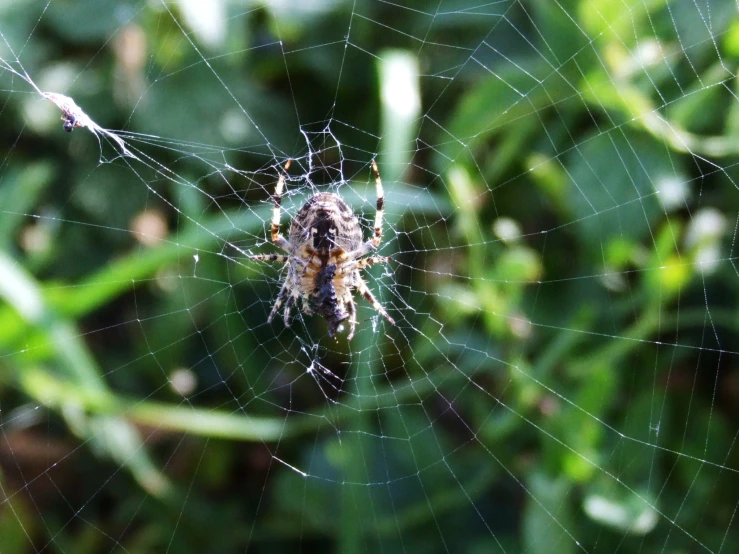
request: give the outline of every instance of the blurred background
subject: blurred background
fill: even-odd
[[[14,0],[0,4],[0,552],[132,553],[269,552],[739,552],[739,399],[736,229],[739,213],[739,102],[736,73],[739,56],[739,16],[732,0],[387,1]],[[389,326],[360,296],[356,337],[329,339],[323,319],[297,314],[291,327],[266,321],[285,275],[281,268],[249,260],[248,255],[278,252],[270,240],[271,193],[287,159],[292,159],[283,206],[283,233],[306,198],[319,191],[336,191],[354,208],[369,238],[376,204],[371,161],[376,158],[385,184],[386,220],[380,253],[393,261],[365,272],[369,287],[398,324]],[[38,91],[67,94],[95,123],[126,141],[127,155],[107,132],[62,131],[61,111]]]

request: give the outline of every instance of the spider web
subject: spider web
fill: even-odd
[[[703,0],[401,3],[328,0],[305,4],[233,2],[67,2],[53,0],[0,6],[0,68],[2,119],[0,293],[3,388],[0,392],[0,552],[223,552],[275,550],[529,552],[732,552],[739,549],[737,432],[736,171],[738,22],[735,2]],[[376,209],[372,160],[377,160],[385,190],[384,235],[378,253],[392,262],[363,271],[370,289],[397,324],[393,327],[358,295],[355,339],[328,338],[325,320],[295,311],[292,326],[266,321],[287,272],[248,256],[280,252],[269,239],[273,189],[288,159],[292,160],[282,204],[282,233],[311,194],[335,191],[355,210],[369,239]],[[44,92],[69,96],[90,122],[68,135],[62,131],[62,105]]]

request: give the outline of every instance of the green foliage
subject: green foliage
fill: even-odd
[[[324,0],[286,10],[276,3],[224,3],[223,36],[210,44],[204,20],[188,19],[186,2],[19,0],[0,6],[0,58],[13,62],[9,44],[39,87],[71,95],[102,127],[127,130],[149,163],[139,164],[83,129],[63,134],[58,112],[15,75],[0,70],[0,137],[6,153],[0,166],[0,402],[5,447],[0,450],[0,552],[228,552],[288,550],[357,552],[380,548],[385,552],[657,552],[738,551],[736,413],[737,276],[730,228],[737,212],[739,105],[733,71],[739,58],[739,26],[732,1],[711,1],[710,27],[696,2],[581,0],[513,3],[497,23],[466,13],[473,3],[457,1],[430,27],[425,2],[399,13],[392,3],[357,4]],[[378,156],[385,181],[387,221],[384,255],[393,255],[392,281],[373,268],[369,282],[399,323],[373,333],[367,310],[353,344],[329,343],[318,317],[288,329],[264,323],[277,287],[278,272],[246,261],[244,254],[268,251],[269,195],[284,159],[307,155],[301,130],[317,131],[314,185],[324,187],[342,161],[345,200],[369,218],[374,210],[368,161]],[[422,105],[398,118],[381,95],[392,59],[404,61]],[[292,180],[284,204],[291,214],[312,190]],[[134,223],[147,213],[167,229],[152,239]],[[172,383],[179,369],[198,383],[195,393],[179,393]]]

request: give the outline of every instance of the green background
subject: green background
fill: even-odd
[[[325,0],[291,6],[258,2],[169,3],[101,0],[13,1],[0,6],[0,185],[0,552],[498,552],[733,552],[739,550],[739,455],[736,444],[739,397],[736,253],[739,115],[735,72],[739,58],[739,19],[734,1],[605,0],[544,2],[356,2]],[[353,342],[330,340],[319,317],[298,317],[290,328],[266,321],[283,274],[245,256],[276,251],[269,241],[270,195],[285,160],[293,158],[282,226],[309,195],[321,189],[339,192],[360,215],[367,237],[375,208],[370,160],[377,158],[385,184],[387,216],[381,255],[393,256],[389,267],[368,270],[368,283],[398,325],[378,321],[360,297],[359,329]],[[98,125],[120,131],[136,158],[122,157],[114,144],[83,129],[64,134],[59,111],[10,69],[27,73],[42,90],[69,94]],[[421,110],[404,120],[381,97],[393,59],[412,60],[410,86],[421,94]],[[194,384],[183,396],[170,381],[183,376]]]

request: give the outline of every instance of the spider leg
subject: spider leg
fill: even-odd
[[[286,180],[286,174],[291,164],[292,160],[288,160],[281,175],[278,180],[273,197],[274,202],[271,229],[271,240],[284,250],[290,252],[292,249],[292,245],[280,232],[280,223],[281,203],[285,180]]]
[[[393,325],[395,325],[395,321],[391,318],[369,289],[366,283],[358,273],[355,276],[357,289],[363,296],[374,308],[378,312]]]
[[[282,304],[284,297],[287,296],[289,279],[286,280],[281,289],[270,313],[267,319],[267,323],[271,323],[279,309]]]
[[[292,307],[295,303],[299,295],[298,291],[293,291],[293,292],[288,299],[285,304],[284,313],[283,318],[284,316],[284,323],[286,327],[289,327],[291,322],[290,319],[290,312]]]
[[[345,304],[346,304],[349,315],[349,332],[347,336],[347,341],[351,341],[355,333],[356,323],[356,306],[354,302],[353,297],[349,291],[346,296]]]
[[[371,165],[375,176],[376,191],[377,199],[373,238],[367,241],[361,246],[353,252],[345,253],[340,257],[340,261],[344,261],[348,259],[358,259],[375,250],[379,247],[382,237],[382,226],[384,214],[384,191],[380,175],[375,160],[373,160]]]
[[[375,222],[374,227],[374,235],[371,241],[374,249],[378,248],[381,242],[382,234],[382,226],[384,211],[384,192],[380,175],[375,160],[372,160],[372,168],[375,174],[376,192],[377,197]]]
[[[340,275],[349,273],[355,270],[363,269],[369,266],[390,261],[391,257],[382,257],[374,256],[371,257],[344,263],[341,267],[338,268],[336,273]]]
[[[282,255],[276,254],[262,254],[250,256],[250,259],[260,261],[272,262],[281,263],[287,263],[289,260],[289,256]]]

